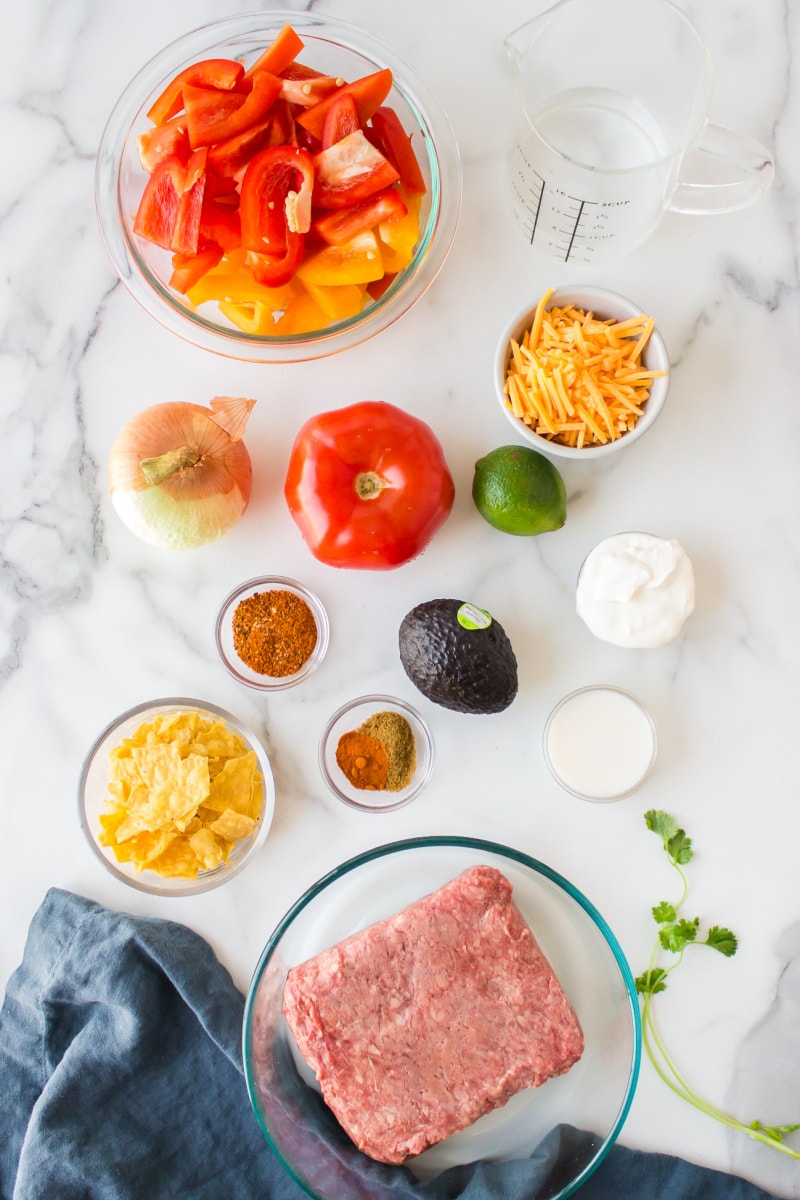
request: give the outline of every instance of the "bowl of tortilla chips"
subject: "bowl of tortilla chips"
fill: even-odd
[[[268,757],[257,736],[232,714],[208,702],[185,698],[164,698],[140,704],[119,715],[97,736],[82,766],[78,791],[80,820],[91,848],[106,868],[119,880],[136,889],[156,895],[192,895],[215,888],[239,873],[265,842],[275,809],[274,781]]]

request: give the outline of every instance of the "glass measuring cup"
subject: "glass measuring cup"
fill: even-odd
[[[518,226],[532,246],[567,263],[598,263],[625,255],[651,235],[664,211],[695,214],[732,211],[752,205],[769,187],[775,170],[771,154],[760,142],[707,120],[713,72],[709,51],[695,27],[670,0],[562,0],[508,36],[504,43],[516,71],[521,100],[511,155],[513,210]]]

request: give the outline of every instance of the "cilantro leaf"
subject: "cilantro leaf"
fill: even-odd
[[[683,865],[689,862],[693,855],[691,839],[679,825],[674,817],[661,810],[649,810],[643,815],[648,829],[660,836],[665,850],[674,863]]]
[[[677,915],[676,910],[674,906],[668,902],[662,901],[651,909],[654,920],[658,924],[665,924],[675,922]]]
[[[695,941],[699,924],[699,917],[692,920],[683,919],[662,928],[659,934],[660,943],[664,949],[677,953],[681,951],[689,944]]]
[[[714,925],[709,930],[706,938],[704,944],[718,951],[727,957],[731,957],[736,953],[738,946],[738,941],[735,935],[727,928]]]
[[[662,968],[652,968],[647,970],[635,979],[636,988],[638,993],[645,995],[647,994],[654,995],[666,989],[666,980],[667,972]]]

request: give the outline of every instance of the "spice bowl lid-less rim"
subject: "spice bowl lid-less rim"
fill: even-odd
[[[284,690],[299,684],[309,677],[323,661],[329,645],[330,627],[326,609],[317,595],[297,581],[287,577],[275,575],[255,577],[241,584],[227,596],[220,608],[215,625],[215,640],[222,662],[230,674],[241,683],[254,689],[268,692]],[[288,591],[302,599],[308,606],[314,618],[317,629],[317,641],[309,657],[297,672],[287,676],[270,676],[253,671],[239,656],[234,646],[233,631],[233,618],[238,604],[252,595],[271,590]]]
[[[381,813],[394,811],[405,806],[418,796],[431,777],[434,763],[434,744],[430,730],[420,714],[409,704],[395,697],[381,694],[372,694],[356,698],[340,707],[331,717],[322,735],[319,750],[319,766],[324,779],[331,792],[343,803],[362,812]],[[399,791],[359,789],[352,785],[336,762],[336,751],[339,740],[344,734],[358,729],[369,717],[383,711],[397,712],[407,720],[414,736],[416,756],[415,771],[408,786]]]

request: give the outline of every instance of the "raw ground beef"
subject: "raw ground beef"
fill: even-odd
[[[583,1053],[583,1035],[576,1016],[550,966],[511,897],[511,884],[499,870],[484,865],[470,868],[446,885],[386,920],[356,934],[289,971],[282,1007],[301,1054],[317,1075],[325,1101],[355,1144],[373,1159],[399,1164],[507,1102],[512,1095],[568,1071]]]

